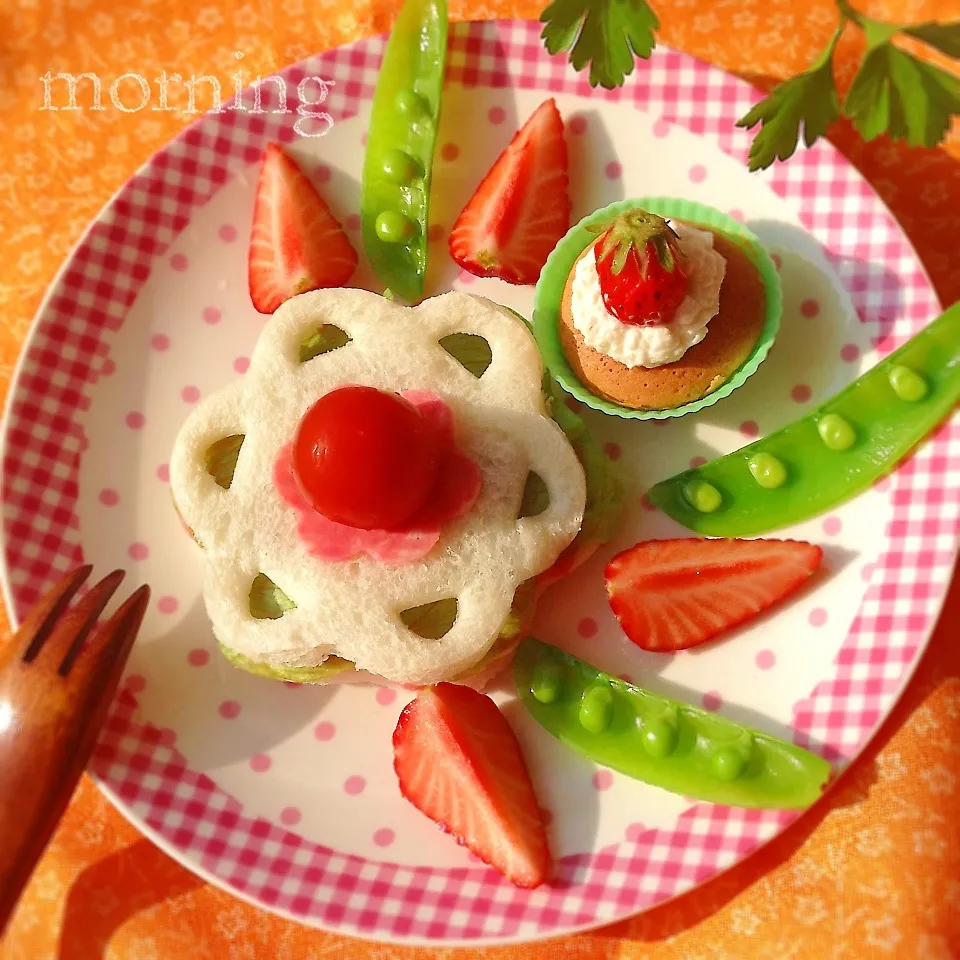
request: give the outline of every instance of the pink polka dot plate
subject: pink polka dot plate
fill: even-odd
[[[584,929],[642,911],[714,876],[784,829],[798,814],[733,809],[688,801],[595,767],[550,738],[524,714],[505,681],[494,693],[518,733],[550,822],[556,879],[534,892],[515,889],[445,837],[400,796],[392,771],[390,735],[407,692],[367,686],[309,687],[266,680],[234,669],[218,654],[200,599],[201,557],[178,523],[169,499],[167,461],[177,429],[193,403],[243,372],[263,322],[249,302],[245,251],[259,157],[268,139],[286,143],[356,240],[362,143],[384,40],[378,37],[313,58],[285,71],[288,112],[226,111],[201,118],[136,173],[100,215],[70,257],[43,304],[18,370],[6,417],[3,471],[3,589],[17,621],[55,578],[84,559],[103,571],[121,565],[154,588],[154,600],[91,768],[104,791],[143,832],[196,873],[259,905],[309,925],[387,941],[445,945],[518,942]],[[862,178],[824,142],[767,172],[747,174],[748,134],[733,125],[758,96],[747,84],[666,48],[641,65],[623,91],[599,92],[541,48],[535,23],[502,22],[453,26],[432,212],[429,293],[457,287],[486,295],[529,314],[533,290],[462,275],[446,255],[445,234],[476,184],[524,118],[550,94],[567,121],[575,220],[600,205],[640,194],[689,197],[742,218],[772,251],[781,270],[785,308],[778,341],[758,373],[736,393],[692,418],[638,423],[585,412],[600,441],[629,478],[631,503],[615,541],[543,601],[535,633],[602,667],[820,750],[841,768],[863,748],[907,681],[930,635],[951,574],[960,506],[960,431],[949,423],[891,476],[832,514],[784,532],[825,546],[828,572],[813,590],[721,643],[669,657],[643,653],[623,638],[606,604],[601,568],[611,554],[642,539],[683,533],[642,499],[651,483],[781,426],[855,377],[940,311],[930,284],[900,229]],[[334,125],[320,138],[295,133],[296,84],[307,75],[334,81],[326,104]],[[373,282],[362,262],[354,283]]]

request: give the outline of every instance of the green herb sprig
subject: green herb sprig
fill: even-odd
[[[858,132],[868,141],[884,134],[914,146],[934,147],[944,139],[953,117],[960,114],[960,79],[894,45],[897,36],[915,39],[952,58],[960,58],[960,22],[901,24],[874,19],[855,10],[847,0],[836,0],[840,21],[829,42],[808,70],[777,85],[736,124],[749,130],[760,124],[749,153],[750,170],[767,168],[777,159],[784,161],[794,154],[801,138],[809,148],[841,114],[850,118]],[[589,84],[610,89],[621,86],[632,72],[636,58],[647,59],[654,48],[660,21],[645,0],[553,0],[540,17],[544,25],[541,36],[551,55],[566,51],[576,71],[589,67]],[[849,22],[863,31],[867,48],[852,84],[841,103],[834,81],[833,60],[838,40]]]

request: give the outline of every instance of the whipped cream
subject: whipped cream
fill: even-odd
[[[674,222],[673,227],[680,238],[686,258],[684,264],[688,282],[687,293],[670,324],[638,326],[624,323],[607,311],[601,291],[593,248],[576,264],[571,290],[571,311],[573,323],[589,346],[629,367],[653,368],[676,361],[707,335],[709,321],[719,312],[719,294],[727,262],[713,247],[713,233]]]

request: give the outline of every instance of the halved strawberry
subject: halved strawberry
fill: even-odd
[[[518,887],[532,888],[542,884],[548,872],[550,856],[542,814],[516,738],[504,716],[490,698],[470,688],[447,682],[423,689],[402,711],[393,736],[395,767],[402,794],[424,814]]]
[[[270,143],[266,149],[259,177],[248,260],[249,290],[254,307],[261,313],[271,314],[285,301],[298,294],[323,287],[341,286],[348,281],[357,265],[358,257],[338,222],[306,176],[278,144]]]
[[[615,556],[606,566],[605,577],[610,606],[629,639],[645,650],[669,652],[699,645],[752,618],[802,586],[821,563],[822,549],[807,542],[772,540],[701,539],[692,538],[643,542]]]
[[[451,232],[448,243],[451,256],[465,270],[478,276],[497,277],[514,284],[532,284],[536,282],[549,254],[568,229],[571,209],[568,191],[567,150],[563,135],[563,123],[555,102],[551,97],[538,107],[502,153],[460,215]]]

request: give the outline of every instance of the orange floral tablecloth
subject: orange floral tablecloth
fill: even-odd
[[[752,859],[689,894],[646,914],[591,934],[537,945],[473,951],[387,947],[308,930],[255,909],[191,875],[136,833],[85,779],[22,900],[0,949],[2,960],[169,960],[225,958],[426,960],[474,955],[541,960],[555,957],[766,960],[893,957],[908,960],[946,960],[960,956],[960,589],[957,582],[934,639],[903,699],[870,748],[827,799]],[[0,383],[5,394],[20,348],[43,292],[91,218],[133,171],[192,118],[172,112],[41,112],[43,73],[92,71],[112,79],[126,72],[231,76],[240,50],[249,75],[266,75],[308,54],[388,29],[400,0],[8,0],[0,6],[0,315]],[[831,0],[653,0],[663,23],[662,42],[722,66],[766,87],[804,67],[827,41],[837,17]],[[938,150],[908,149],[882,139],[866,146],[842,123],[831,134],[834,143],[864,172],[897,216],[920,253],[946,305],[960,298],[960,137]],[[855,6],[879,17],[916,20],[960,18],[960,0],[855,0]],[[537,17],[543,4],[532,0],[450,3],[452,18]],[[838,78],[849,83],[858,51],[855,35],[842,41]]]

